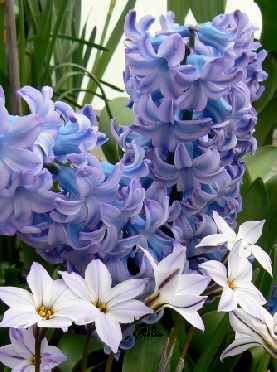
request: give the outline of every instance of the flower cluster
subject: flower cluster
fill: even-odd
[[[162,232],[159,228],[168,219],[169,201],[165,186],[155,183],[145,188],[141,179],[148,171],[144,151],[132,144],[137,156],[133,159],[125,159],[115,165],[98,160],[92,151],[106,142],[106,136],[99,131],[95,114],[89,105],[76,113],[65,102],[52,102],[52,88],[44,87],[41,92],[27,86],[19,90],[19,95],[28,103],[31,113],[25,116],[10,116],[4,106],[4,97],[2,90],[0,103],[1,123],[1,135],[0,164],[2,177],[0,184],[0,205],[3,211],[0,220],[0,232],[3,236],[16,234],[29,245],[36,248],[37,252],[49,262],[67,264],[68,269],[84,272],[87,264],[94,258],[100,258],[111,267],[114,280],[119,281],[132,275],[132,271],[140,271],[143,254],[134,252],[136,244],[155,249],[157,258],[161,259],[171,251],[173,246],[173,239]]]
[[[219,15],[213,21],[192,27],[175,24],[173,12],[160,17],[161,31],[151,36],[149,29],[154,19],[148,16],[137,22],[135,12],[129,13],[125,23],[126,44],[126,66],[124,77],[127,91],[130,96],[130,104],[135,114],[135,124],[123,129],[115,126],[114,131],[120,144],[125,150],[128,158],[135,154],[133,143],[142,148],[149,163],[148,183],[158,182],[166,187],[170,202],[168,218],[165,225],[175,239],[188,247],[189,257],[195,258],[205,254],[205,250],[194,248],[203,236],[214,233],[216,229],[212,216],[212,211],[216,211],[233,227],[236,216],[241,208],[240,186],[245,167],[242,156],[248,152],[254,152],[256,148],[256,141],[253,135],[257,117],[252,102],[260,97],[264,87],[259,84],[266,78],[266,74],[262,69],[262,62],[266,55],[260,44],[254,41],[254,29],[250,24],[246,15],[238,11],[230,14]],[[214,250],[213,257],[220,258]]]
[[[114,353],[118,352],[119,347],[126,348],[126,339],[130,338],[129,330],[123,326],[138,320],[147,322],[147,318],[167,307],[176,311],[194,327],[204,331],[204,324],[198,312],[203,306],[215,289],[221,293],[218,310],[230,313],[230,322],[236,333],[236,340],[222,353],[222,358],[234,355],[256,345],[261,345],[276,358],[277,352],[276,325],[276,311],[273,316],[262,306],[267,302],[252,282],[252,266],[246,257],[241,257],[238,251],[247,249],[253,244],[242,239],[235,241],[228,256],[228,270],[221,262],[210,260],[198,266],[201,272],[190,269],[186,254],[186,248],[175,243],[172,253],[157,263],[145,248],[139,247],[151,265],[153,272],[152,278],[124,280],[113,286],[111,275],[105,264],[98,259],[93,260],[87,265],[84,275],[73,272],[60,271],[61,279],[52,279],[44,268],[38,262],[33,264],[27,277],[27,281],[30,291],[22,288],[8,287],[0,287],[0,298],[9,308],[4,314],[0,327],[11,327],[10,332],[11,344],[0,348],[0,360],[7,365],[16,368],[30,366],[32,371],[38,357],[41,367],[46,371],[65,360],[64,356],[57,348],[49,346],[41,330],[48,328],[60,328],[65,331],[74,323],[79,326],[95,327],[96,333],[103,343]],[[239,231],[251,231],[253,241],[261,236],[261,223],[251,221],[242,224]],[[221,244],[223,230],[230,229],[224,220],[215,215],[216,221],[220,226],[221,234],[203,238],[215,244]],[[33,346],[38,336],[41,341],[39,352]],[[211,279],[215,283],[210,285]]]
[[[253,29],[245,15],[239,12],[217,16],[213,21],[193,27],[177,25],[171,12],[160,18],[161,30],[154,36],[148,32],[154,18],[146,17],[137,23],[135,12],[131,11],[126,18],[126,66],[124,77],[135,119],[134,123],[123,128],[112,122],[112,132],[124,152],[122,159],[116,164],[98,160],[94,150],[106,142],[106,136],[99,131],[95,114],[89,104],[77,113],[68,104],[52,101],[52,88],[46,87],[39,91],[27,85],[18,92],[29,106],[30,114],[23,116],[10,116],[5,107],[4,93],[0,90],[0,208],[0,235],[16,235],[35,249],[48,262],[65,264],[67,271],[60,272],[61,279],[53,280],[41,265],[34,263],[27,277],[29,289],[0,287],[0,299],[9,306],[0,325],[10,328],[11,345],[0,348],[0,360],[12,368],[33,370],[38,356],[34,350],[38,332],[41,343],[40,366],[46,372],[65,360],[63,354],[49,345],[41,330],[47,328],[60,328],[65,331],[73,324],[93,328],[108,350],[117,353],[119,347],[127,349],[132,343],[132,324],[136,321],[150,322],[159,320],[164,308],[174,309],[194,327],[204,331],[204,325],[198,311],[216,295],[220,295],[218,310],[228,313],[237,338],[223,353],[222,358],[258,344],[276,357],[276,302],[274,298],[267,307],[272,309],[272,316],[265,308],[266,300],[252,282],[252,257],[272,276],[271,258],[257,244],[265,221],[249,221],[240,226],[237,233],[233,230],[237,214],[241,208],[240,186],[245,167],[242,155],[255,151],[256,145],[253,135],[257,115],[251,103],[260,97],[263,87],[259,84],[267,77],[261,66],[266,54],[254,40]]]
[[[186,250],[180,246],[176,246],[171,254],[153,267],[154,271],[155,284],[148,279],[128,279],[112,287],[111,275],[106,266],[98,259],[93,260],[88,264],[83,276],[73,272],[60,272],[62,279],[53,280],[42,266],[34,262],[26,279],[31,292],[23,288],[5,287],[0,287],[0,299],[10,307],[4,314],[0,327],[9,327],[19,329],[32,327],[45,328],[60,328],[65,331],[74,323],[78,325],[95,325],[96,332],[100,339],[116,354],[123,337],[121,328],[121,324],[131,323],[166,307],[174,308],[189,322],[203,331],[204,327],[202,320],[197,312],[204,304],[206,297],[200,295],[206,288],[210,280],[207,276],[189,271],[186,259]],[[7,347],[0,351],[0,359],[5,363],[7,355]],[[31,330],[26,337],[30,338]],[[146,295],[144,290],[147,285]],[[11,336],[12,345],[14,343]],[[30,351],[34,350],[30,347]]]

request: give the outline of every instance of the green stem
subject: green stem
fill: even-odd
[[[94,328],[93,328],[92,324],[89,324],[87,327],[87,333],[85,342],[84,346],[82,359],[81,370],[83,372],[85,372],[87,368],[87,362],[89,346],[91,335]]]
[[[114,354],[112,353],[108,356],[105,369],[105,372],[111,372],[112,362],[113,362]]]
[[[17,95],[17,91],[20,87],[19,72],[19,66],[17,46],[16,26],[14,10],[14,0],[6,0],[6,19],[7,41],[7,45],[9,72],[9,86],[11,94],[10,97],[12,114],[20,114],[20,107],[19,98]]]
[[[170,364],[174,349],[177,337],[176,327],[172,327],[170,335],[168,338],[166,345],[162,353],[159,366],[159,372],[166,371],[167,371],[168,367]]]
[[[190,343],[192,339],[194,328],[192,325],[189,329],[184,345],[182,350],[180,354],[178,364],[176,368],[176,372],[180,372],[183,371],[184,365],[184,360],[190,345]]]

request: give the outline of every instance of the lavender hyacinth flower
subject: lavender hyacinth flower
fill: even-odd
[[[1,174],[0,189],[3,190],[9,183],[11,174],[14,170],[15,172],[26,171],[30,171],[34,173],[38,173],[42,167],[39,157],[34,153],[30,149],[32,146],[39,133],[39,128],[42,122],[40,116],[35,114],[30,114],[22,117],[9,115],[4,105],[5,103],[4,94],[1,87],[0,94],[0,118],[1,116],[0,125],[0,170]]]
[[[20,329],[10,328],[9,333],[11,344],[0,347],[0,361],[14,372],[35,372],[35,340],[32,328],[26,329]],[[43,338],[41,345],[40,364],[40,370],[43,372],[50,372],[55,367],[63,363],[66,359],[65,355],[55,346],[49,346],[46,338]]]
[[[2,176],[0,184],[0,204],[5,211],[0,218],[0,231],[5,234],[16,234],[49,262],[66,264],[69,270],[83,274],[91,259],[100,259],[111,271],[113,285],[132,277],[149,278],[153,274],[138,246],[146,250],[159,262],[172,253],[175,242],[187,246],[186,254],[191,268],[197,270],[199,264],[208,259],[223,260],[225,247],[209,249],[205,246],[196,246],[207,235],[215,235],[218,229],[212,217],[214,210],[233,228],[241,205],[240,187],[245,168],[243,156],[256,150],[256,142],[253,136],[257,119],[257,115],[252,103],[259,97],[263,89],[260,84],[267,77],[261,66],[266,54],[254,40],[253,28],[245,15],[240,12],[217,16],[213,21],[192,27],[176,24],[173,12],[160,17],[161,29],[154,35],[149,28],[154,20],[150,15],[137,22],[135,12],[131,11],[126,18],[125,26],[126,42],[126,66],[123,79],[130,98],[128,106],[134,110],[134,123],[120,128],[113,120],[112,131],[124,155],[116,165],[101,161],[92,153],[106,141],[105,135],[99,131],[96,116],[89,105],[76,112],[67,104],[53,101],[51,88],[45,87],[40,91],[30,87],[23,87],[19,93],[29,105],[31,114],[23,117],[9,115],[4,107],[4,99],[1,93],[0,168]],[[1,137],[6,143],[1,147]],[[14,151],[5,151],[12,146]]]
[[[235,226],[235,218],[241,207],[240,186],[245,167],[242,158],[245,153],[255,151],[256,143],[253,134],[257,115],[251,103],[260,95],[261,89],[260,83],[267,76],[262,70],[262,61],[267,53],[257,50],[260,46],[254,40],[253,28],[250,24],[246,15],[238,11],[231,14],[218,16],[212,21],[192,27],[178,25],[172,12],[160,17],[161,30],[152,36],[150,32],[150,23],[140,32],[136,32],[134,37],[136,15],[132,10],[126,18],[125,30],[128,40],[132,37],[132,45],[126,42],[126,59],[125,84],[135,116],[134,125],[116,130],[116,138],[127,152],[130,144],[133,140],[144,149],[150,172],[147,178],[146,189],[153,182],[159,182],[165,185],[169,199],[169,215],[162,228],[169,238],[173,236],[188,247],[187,251],[193,265],[205,257],[221,259],[220,254],[195,247],[202,237],[217,229],[212,218],[213,211],[217,211],[231,226]],[[167,68],[161,69],[161,50],[175,50],[172,54],[175,64],[163,63]],[[178,76],[178,82],[174,81],[173,76]],[[164,82],[168,83],[166,90]]]

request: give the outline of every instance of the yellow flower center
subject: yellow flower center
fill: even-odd
[[[108,307],[107,304],[103,303],[98,303],[94,304],[94,303],[92,304],[100,310],[100,312],[106,313],[108,311]]]
[[[34,354],[31,360],[31,364],[35,366],[36,364],[36,357]],[[41,364],[41,356],[39,356],[39,364]]]
[[[227,282],[229,287],[229,288],[233,289],[237,287],[236,286],[234,279],[230,278],[229,277]]]
[[[47,320],[51,319],[54,315],[54,312],[52,308],[48,308],[43,305],[41,306],[37,309],[37,311],[38,315],[44,319]]]

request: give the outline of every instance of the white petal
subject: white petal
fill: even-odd
[[[2,322],[0,323],[0,327],[24,328],[27,328],[35,324],[39,320],[39,316],[34,312],[27,312],[23,311],[20,309],[8,309],[4,314],[4,316]]]
[[[221,245],[227,242],[229,238],[222,234],[215,234],[213,235],[208,235],[203,238],[196,246],[197,249],[197,247],[210,246],[216,246]]]
[[[119,345],[122,339],[122,334],[121,329],[119,323],[114,321],[109,317],[101,313],[101,315],[97,317],[96,322],[95,320],[96,331],[101,340],[112,349],[113,353],[117,353]]]
[[[238,240],[242,239],[252,244],[255,244],[262,235],[262,231],[265,220],[261,220],[263,221],[247,221],[240,225],[238,232],[237,237]]]
[[[219,214],[215,211],[213,213],[213,218],[220,232],[225,236],[228,241],[232,241],[236,239],[236,234],[233,230]]]
[[[14,349],[13,345],[8,345],[0,347],[0,359],[1,363],[2,363],[8,367],[13,368],[17,367],[18,365],[22,363],[22,362],[25,358],[22,356],[17,354],[15,350]]]
[[[23,310],[27,310],[28,309],[30,311],[35,309],[35,307],[32,295],[26,290],[21,288],[11,287],[0,287],[0,299],[10,307],[19,309]]]
[[[262,317],[262,307],[266,302],[262,295],[257,289],[249,288],[236,288],[235,290],[238,304],[242,307],[242,309],[254,316],[258,317]]]
[[[99,310],[92,304],[86,301],[82,300],[75,300],[75,303],[67,307],[65,306],[56,313],[56,316],[75,322],[79,324],[85,324],[92,323],[97,315],[99,314]]]
[[[65,282],[61,279],[56,279],[53,284],[51,296],[49,302],[49,306],[53,307],[54,312],[55,311],[59,311],[65,307],[67,307],[75,304],[76,300],[77,302],[81,299],[77,298],[75,294],[66,286]]]
[[[90,295],[86,282],[79,274],[73,273],[61,272],[62,277],[66,284],[73,293],[79,298],[85,299],[88,301],[96,300],[93,297],[94,293]]]
[[[171,254],[170,254],[159,262],[156,269],[154,272],[156,287],[157,288],[162,284],[168,279],[170,275],[175,274],[175,275],[179,273],[180,275],[183,271],[185,266],[186,260],[186,248],[180,245],[177,245],[173,250]]]
[[[238,309],[233,312],[229,314],[230,323],[236,335],[238,334],[250,337],[258,343],[262,343],[262,336],[266,330],[266,326],[263,321],[264,320],[254,317],[242,309]]]
[[[47,271],[45,270],[41,264],[34,262],[31,267],[31,268],[27,277],[27,281],[30,288],[33,294],[35,304],[36,308],[43,304],[47,305],[49,298],[51,294],[53,279],[49,275]]]
[[[270,256],[260,247],[256,245],[251,245],[252,255],[253,253],[253,255],[264,269],[272,276],[272,264]]]
[[[186,320],[192,325],[196,328],[197,328],[203,331],[205,329],[203,321],[199,314],[198,315],[197,311],[190,311],[185,309],[168,306],[169,307],[173,308],[176,311]]]
[[[128,301],[119,303],[114,306],[109,307],[109,315],[116,321],[122,323],[128,323],[138,319],[144,316],[144,315],[152,313],[153,311],[140,301],[136,300],[130,300]]]
[[[146,280],[142,279],[130,279],[122,282],[113,287],[108,294],[104,299],[104,302],[108,302],[112,307],[118,303],[126,301],[132,299],[136,297],[142,293],[144,289],[146,284]]]
[[[259,343],[255,342],[251,337],[240,337],[236,339],[235,339],[232,344],[229,345],[223,352],[220,357],[221,361],[226,357],[233,356],[237,355],[245,351],[250,348],[257,346],[259,346]]]
[[[199,265],[199,268],[205,272],[211,278],[217,283],[224,288],[227,284],[227,271],[225,266],[220,262],[213,260],[211,260],[206,262]]]
[[[199,273],[190,273],[192,274],[187,274],[179,275],[178,278],[178,284],[176,290],[177,294],[179,292],[184,292],[192,294],[197,295],[201,294],[207,287],[210,281],[210,278],[206,276],[198,274]]]
[[[235,246],[229,254],[228,257],[228,277],[235,281],[236,286],[241,286],[245,283],[251,282],[252,278],[252,266],[248,260],[239,256],[239,246]]]
[[[237,303],[235,298],[234,293],[232,289],[227,287],[228,288],[224,288],[219,302],[218,309],[219,311],[228,312],[235,310],[237,307]]]
[[[73,322],[65,318],[55,316],[55,317],[52,318],[48,320],[44,320],[43,318],[40,319],[38,323],[38,327],[47,328],[61,328],[61,329],[70,327],[72,323]]]
[[[149,251],[144,248],[140,246],[137,247],[141,250],[142,250],[149,261],[154,271],[155,269],[156,271],[157,265],[157,264],[154,259],[152,255],[149,252]]]
[[[41,360],[42,368],[44,365],[44,367],[49,369],[49,371],[56,366],[57,366],[67,360],[66,356],[56,347],[54,346],[49,346],[47,342],[47,344],[44,348],[45,349],[41,348],[42,352],[42,362]]]
[[[85,280],[91,294],[95,293],[94,294],[95,299],[101,301],[104,297],[106,293],[110,291],[111,287],[111,276],[105,265],[98,259],[91,261],[88,265],[85,272]]]
[[[168,304],[177,309],[178,308],[182,308],[191,311],[196,311],[200,309],[203,305],[206,299],[206,297],[202,296],[184,293],[178,293],[180,294],[172,293],[171,297],[168,298],[168,302],[164,304]]]
[[[14,349],[18,355],[20,355],[26,359],[31,359],[29,358],[33,355],[35,348],[35,340],[33,334],[33,329],[31,328],[27,329],[11,328],[9,330],[9,335],[11,342],[13,345]]]

